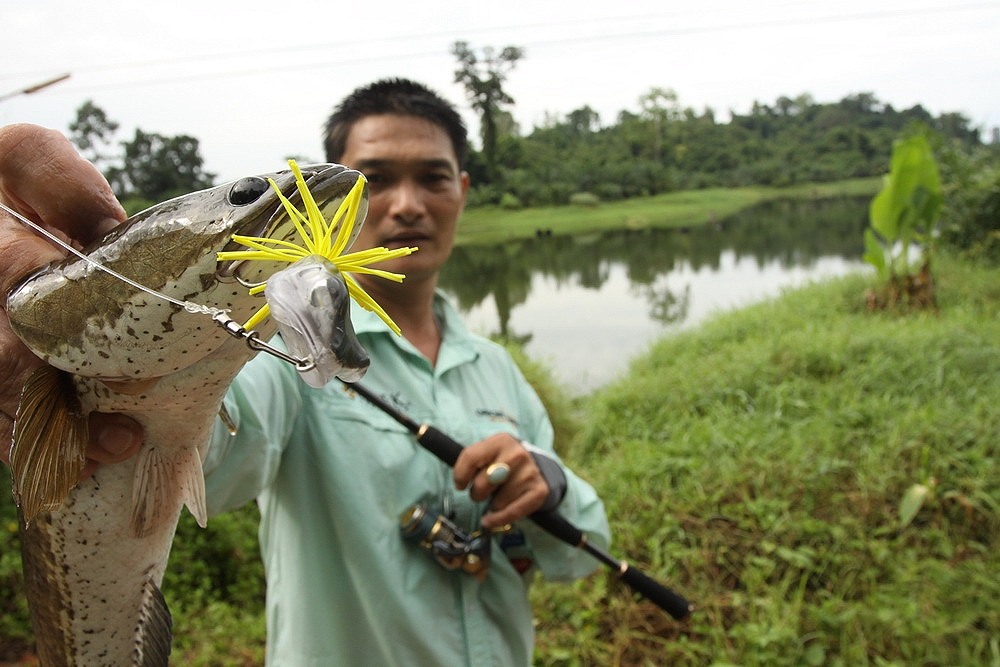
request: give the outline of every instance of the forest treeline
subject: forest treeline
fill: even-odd
[[[866,92],[849,95],[836,102],[816,102],[809,94],[779,98],[772,104],[755,102],[747,115],[730,112],[728,123],[717,120],[714,110],[682,107],[674,91],[655,88],[640,98],[638,111],[622,110],[612,124],[606,124],[589,105],[551,119],[521,137],[507,117],[507,132],[497,139],[495,169],[487,169],[482,152],[472,152],[469,169],[474,185],[469,205],[496,204],[509,208],[594,201],[609,201],[679,190],[757,185],[780,186],[885,174],[894,139],[917,124],[929,127],[948,143],[970,151],[982,146],[981,132],[962,112],[948,112],[935,116],[919,105],[899,111]]]
[[[550,118],[526,133],[519,132],[508,110],[496,110],[491,166],[484,148],[471,149],[468,166],[472,183],[468,206],[491,205],[513,208],[574,203],[585,204],[708,187],[782,186],[885,174],[894,139],[918,124],[932,129],[942,143],[969,153],[983,146],[981,133],[963,113],[949,112],[934,116],[920,105],[899,111],[868,93],[851,94],[836,102],[815,102],[809,94],[778,98],[772,105],[755,102],[747,115],[731,112],[727,123],[716,119],[714,111],[682,107],[672,89],[653,88],[639,99],[639,109],[621,111],[614,122],[606,125],[590,105]],[[121,140],[116,136],[118,124],[89,99],[78,110],[69,134],[84,155],[99,165],[131,213],[161,200],[212,185],[215,176],[205,171],[198,139],[187,135],[169,137],[136,129],[134,138]]]

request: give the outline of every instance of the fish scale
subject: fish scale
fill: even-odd
[[[202,464],[226,388],[254,352],[204,315],[153,297],[74,257],[48,267],[13,290],[6,305],[13,331],[48,364],[29,380],[15,422],[15,444],[10,455],[20,516],[25,588],[42,665],[168,665],[171,618],[159,590],[182,505],[186,504],[202,526],[206,519]],[[235,321],[246,321],[262,303],[226,273],[235,270],[248,282],[261,282],[281,265],[259,261],[237,268],[217,263],[216,253],[234,247],[233,233],[291,240],[298,234],[270,188],[249,203],[232,204],[230,194],[244,180],[177,198],[132,217],[85,252],[130,279],[175,299],[227,310]],[[118,464],[100,466],[90,478],[77,482],[87,435],[81,416],[93,411],[125,413],[142,424],[146,437],[137,455]],[[335,210],[361,175],[335,164],[304,167],[311,192],[327,216]],[[291,199],[296,187],[290,171],[253,178],[270,178]],[[269,337],[274,328],[267,320],[257,328],[262,339]],[[353,337],[353,327],[333,328]],[[72,384],[64,382],[62,373],[72,373]]]

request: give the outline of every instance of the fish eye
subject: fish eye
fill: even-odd
[[[229,202],[233,205],[238,206],[246,205],[255,201],[269,189],[269,185],[267,181],[262,178],[254,176],[255,177],[245,177],[234,183],[228,195]]]

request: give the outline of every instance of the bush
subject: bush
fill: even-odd
[[[570,195],[569,202],[571,205],[585,207],[595,207],[601,202],[597,195],[589,192],[576,192]]]
[[[505,192],[501,197],[499,203],[500,208],[507,210],[518,210],[522,208],[522,203],[517,196],[509,192]]]
[[[11,492],[11,477],[7,468],[0,463],[0,640],[0,664],[15,662],[31,650],[33,639],[24,591],[23,577],[21,567],[20,546],[17,515]]]
[[[996,150],[982,151],[976,155],[968,156],[958,152],[945,150],[943,159],[946,194],[945,205],[942,213],[940,242],[946,246],[957,250],[972,258],[981,259],[994,263],[1000,263],[1000,154]]]
[[[467,206],[471,208],[479,206],[496,205],[500,200],[501,194],[493,185],[483,185],[470,188],[467,197]]]

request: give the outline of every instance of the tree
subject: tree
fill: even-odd
[[[642,118],[651,124],[652,130],[652,141],[653,159],[658,161],[662,159],[664,141],[668,126],[672,123],[680,121],[683,117],[677,93],[672,89],[653,87],[646,93],[640,96],[639,101]]]
[[[80,151],[82,155],[103,171],[107,169],[112,157],[103,151],[111,145],[115,133],[120,124],[108,118],[107,114],[90,100],[86,100],[76,111],[76,118],[69,125],[69,137],[72,142]]]
[[[599,114],[588,105],[570,112],[566,118],[566,122],[571,129],[574,135],[579,136],[587,135],[600,129],[600,119]]]
[[[722,123],[708,107],[702,113],[681,104],[675,91],[665,87],[649,89],[631,110],[623,110],[606,125],[591,106],[582,106],[564,115],[548,112],[542,122],[527,132],[507,132],[498,121],[494,165],[498,180],[490,182],[483,153],[473,150],[469,170],[475,177],[472,205],[495,204],[506,194],[528,206],[567,203],[574,193],[590,193],[608,201],[681,189],[767,185],[778,186],[884,174],[894,139],[922,117],[950,143],[961,149],[982,147],[979,132],[961,113],[946,113],[934,118],[920,106],[898,112],[869,93],[852,94],[837,102],[818,103],[807,93],[780,96],[774,101],[756,100],[745,115],[730,110],[731,120]],[[499,111],[498,120],[508,115]]]
[[[147,133],[137,127],[133,140],[121,143],[124,149],[122,165],[109,170],[108,177],[118,194],[144,199],[155,202],[192,191],[203,189],[212,185],[215,175],[203,171],[203,160],[199,153],[199,143],[197,139],[188,135],[166,136],[154,133]]]
[[[210,187],[213,183],[215,175],[204,171],[198,139],[187,135],[167,136],[136,129],[132,140],[119,142],[123,152],[113,155],[104,150],[113,144],[119,124],[109,118],[104,110],[88,100],[77,110],[75,119],[69,126],[70,138],[84,156],[96,165],[109,181],[116,194],[130,212],[178,195]]]
[[[482,58],[464,41],[456,41],[452,46],[451,52],[458,59],[459,67],[455,72],[455,82],[464,85],[472,107],[480,114],[483,151],[489,179],[494,182],[497,177],[497,159],[498,119],[502,106],[514,104],[514,99],[502,88],[507,76],[524,54],[524,50],[519,47],[507,46],[498,53],[491,47],[482,48]]]

